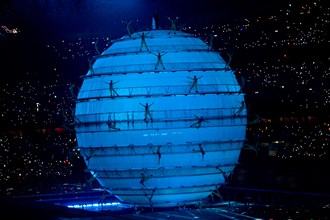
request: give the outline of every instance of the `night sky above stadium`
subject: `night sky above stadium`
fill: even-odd
[[[144,30],[151,27],[151,20],[154,13],[158,14],[160,19],[159,23],[161,28],[169,28],[170,24],[168,17],[179,17],[179,22],[182,26],[199,25],[229,22],[236,19],[243,19],[249,16],[257,17],[255,16],[270,15],[278,11],[283,5],[282,1],[263,1],[259,0],[247,1],[238,0],[232,1],[199,0],[187,1],[161,0],[157,1],[145,0],[129,0],[125,1],[117,0],[97,0],[93,1],[83,0],[65,1],[67,0],[55,0],[51,1],[43,0],[36,1],[28,0],[6,0],[0,2],[0,24],[2,27],[0,31],[0,46],[1,52],[3,73],[1,74],[2,78],[7,78],[11,80],[19,79],[20,74],[26,74],[27,71],[32,72],[44,65],[48,65],[47,62],[38,62],[41,60],[45,61],[44,53],[42,50],[47,43],[54,40],[73,38],[77,36],[93,36],[118,38],[126,34],[126,26],[125,22],[132,20],[132,23],[137,30]]]
[[[163,18],[179,16],[182,21],[191,25],[193,24],[215,22],[225,22],[237,18],[242,18],[245,16],[270,14],[277,11],[283,5],[282,1],[267,1],[256,0],[248,1],[236,0],[232,1],[198,0],[187,1],[181,0],[177,1],[171,0],[161,0],[157,1],[145,0],[129,0],[125,1],[115,0],[97,0],[93,1],[83,0],[76,0],[72,1],[58,0],[51,1],[43,0],[36,1],[10,0],[1,2],[1,25],[6,25],[19,28],[23,34],[29,34],[29,36],[37,36],[41,35],[43,38],[81,32],[92,32],[124,28],[122,24],[122,20],[139,20],[141,27],[150,25],[150,20],[153,13],[157,13]]]

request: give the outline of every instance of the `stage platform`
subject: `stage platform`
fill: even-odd
[[[156,219],[160,220],[165,219],[175,219],[179,220],[196,219],[329,219],[330,213],[330,204],[329,195],[323,195],[304,197],[304,200],[299,199],[300,203],[294,202],[288,203],[287,200],[294,201],[298,198],[296,194],[290,194],[291,198],[281,196],[283,203],[278,202],[266,204],[259,194],[259,198],[248,190],[249,196],[240,201],[236,201],[240,196],[241,188],[235,190],[239,192],[233,193],[233,188],[227,190],[227,195],[231,195],[232,200],[224,200],[212,203],[202,204],[199,206],[190,206],[166,208],[139,208],[129,204],[122,204],[114,197],[103,191],[95,191],[74,193],[52,194],[40,194],[25,196],[21,196],[1,199],[0,209],[3,219],[41,219],[46,220],[50,219],[59,220],[73,219],[78,220],[87,220],[91,219],[95,220],[112,219]],[[281,194],[278,193],[273,195],[279,197]],[[259,200],[253,199],[258,198]]]

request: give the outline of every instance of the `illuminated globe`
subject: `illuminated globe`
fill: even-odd
[[[243,95],[233,72],[226,65],[219,53],[211,49],[206,43],[190,34],[178,31],[160,30],[150,30],[123,37],[115,42],[100,55],[95,56],[88,72],[83,78],[83,82],[77,98],[75,116],[78,122],[75,127],[78,146],[85,160],[88,170],[102,186],[122,202],[144,207],[166,207],[196,203],[206,199],[226,181],[226,177],[232,172],[238,159],[245,137],[247,121]],[[145,42],[142,37],[144,33]]]

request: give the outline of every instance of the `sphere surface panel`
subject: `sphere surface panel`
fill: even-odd
[[[153,30],[134,33],[131,37],[125,36],[114,43],[100,55],[94,57],[89,70],[84,78],[76,103],[75,116],[75,127],[78,144],[88,169],[104,188],[108,190],[123,202],[136,204],[142,206],[170,206],[190,203],[204,199],[225,182],[228,175],[233,171],[245,139],[247,113],[243,94],[234,74],[219,54],[202,41],[192,35],[178,31],[174,33],[167,30]],[[141,40],[144,33],[145,41]]]

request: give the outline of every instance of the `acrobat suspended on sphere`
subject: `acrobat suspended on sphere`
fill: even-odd
[[[119,39],[100,55],[95,56],[89,71],[83,78],[83,82],[77,98],[75,116],[79,122],[75,126],[77,140],[88,169],[99,183],[122,202],[148,207],[167,207],[194,203],[205,199],[225,181],[227,175],[233,171],[244,142],[247,122],[243,94],[233,72],[228,68],[219,53],[210,49],[206,43],[190,34],[179,31],[159,30],[151,30],[143,32],[137,32]]]

